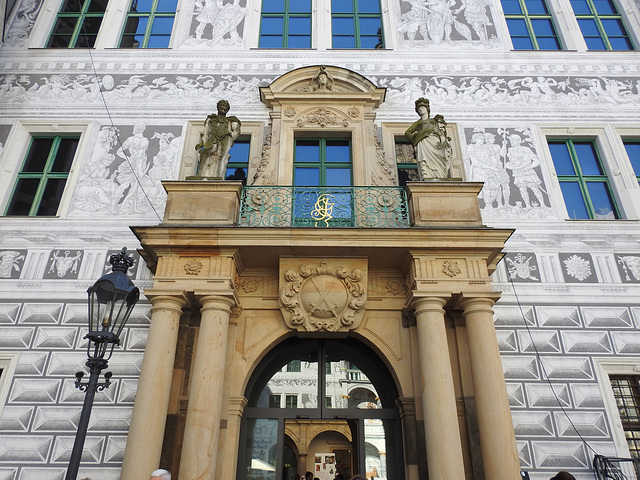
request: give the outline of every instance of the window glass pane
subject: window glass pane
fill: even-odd
[[[54,140],[53,138],[34,138],[32,142],[23,167],[21,171],[24,172],[43,172],[48,157],[52,148]]]
[[[46,184],[42,198],[36,215],[41,216],[52,216],[56,215],[57,211],[64,189],[66,182],[66,178],[61,179],[49,179]]]
[[[560,185],[569,217],[573,219],[588,219],[590,218],[579,184],[576,182],[560,182]]]
[[[575,14],[588,14],[592,13],[590,8],[586,0],[570,0],[570,2]]]
[[[79,142],[79,138],[63,138],[60,142],[53,165],[50,172],[69,172],[71,167],[77,146]]]
[[[6,213],[7,216],[25,216],[29,214],[32,205],[41,179],[23,178],[17,181],[16,187]]]
[[[550,142],[549,147],[555,168],[557,175],[575,175],[576,173],[572,163],[568,147],[565,142],[559,143],[554,143]]]
[[[161,34],[170,35],[174,21],[174,17],[156,17],[153,23],[151,33],[154,34]]]
[[[289,11],[293,13],[311,13],[311,0],[289,0]]]
[[[592,142],[574,142],[574,147],[583,175],[603,175],[604,173],[601,169],[597,158],[594,146]]]
[[[611,0],[593,0],[593,4],[597,13],[600,14],[616,14],[618,13],[616,9]]]
[[[332,35],[355,35],[354,21],[353,17],[333,17],[332,20]]]
[[[350,163],[350,154],[349,141],[345,140],[326,140],[326,162],[339,162]]]
[[[150,35],[147,45],[147,48],[168,48],[170,41],[170,35]]]
[[[620,38],[615,38],[610,37],[609,40],[612,50],[633,50],[633,46],[629,38],[624,37]]]
[[[236,140],[229,151],[230,158],[229,162],[235,163],[239,162],[244,163],[248,163],[249,160],[250,142],[251,141],[242,139],[243,140]]]
[[[311,44],[310,36],[308,35],[300,36],[302,35],[298,35],[294,36],[292,35],[288,37],[288,48],[310,48]]]
[[[356,45],[355,44],[355,36],[334,36],[332,42],[332,48],[343,48],[354,49]]]
[[[318,365],[317,361],[308,361],[308,358],[303,361],[298,359],[285,363],[269,380],[262,391],[258,400],[257,407],[264,408],[269,407],[270,400],[275,394],[285,398],[285,408],[317,408],[318,378]],[[299,368],[288,368],[288,365],[294,365]]]
[[[278,36],[261,36],[260,39],[259,46],[262,48],[282,48],[283,44],[282,43],[282,35]]]
[[[380,18],[370,18],[364,17],[366,18],[360,18],[360,35],[377,35],[378,30],[381,26],[381,22]]]
[[[311,19],[306,17],[293,17],[289,19],[289,33],[294,35],[299,34],[309,34],[311,30],[310,31],[311,23]]]
[[[284,10],[284,6],[285,0],[263,0],[262,5],[262,12],[279,13],[283,13],[285,9]],[[297,0],[291,0],[294,2]]]
[[[82,10],[84,2],[83,0],[65,0],[65,1],[60,11],[62,13],[80,12]]]
[[[281,17],[263,17],[261,24],[261,34],[282,34],[284,25],[284,19]]]
[[[331,5],[332,13],[353,13],[353,0],[332,0]]]
[[[85,17],[84,21],[81,28],[82,28],[81,36],[85,34],[91,35],[92,34],[97,34],[99,30],[102,21],[102,17]]]
[[[558,40],[554,37],[541,37],[537,38],[538,46],[540,50],[560,50],[561,48]]]
[[[347,168],[328,168],[326,171],[326,186],[351,186],[351,169]]]
[[[294,186],[315,186],[320,184],[320,172],[319,168],[308,168],[296,167],[294,173]]]
[[[369,379],[357,366],[346,360],[332,360],[327,366],[325,379],[326,383],[326,395],[332,399],[332,408],[348,408],[375,409],[382,408],[379,400],[377,391]]]
[[[525,0],[525,2],[528,14],[547,14],[549,13],[546,7],[544,0]]]
[[[244,167],[227,166],[225,173],[225,180],[242,180],[245,184],[246,182],[248,168]]]
[[[587,182],[587,187],[592,204],[594,209],[595,219],[615,219],[618,217],[615,213],[612,200],[610,196],[609,191],[605,182]]]
[[[90,2],[87,11],[92,13],[96,13],[99,12],[103,13],[105,12],[108,0],[90,0]]]
[[[640,177],[640,142],[633,142],[625,141],[625,148],[630,161],[636,175]]]
[[[132,10],[134,6],[135,8],[134,12],[135,11],[140,13],[141,12],[151,12],[152,10],[153,4],[153,0],[133,0],[132,5]]]
[[[538,36],[554,36],[555,34],[553,26],[550,20],[544,19],[532,19],[531,22],[534,32]]]
[[[159,12],[176,12],[177,8],[177,4],[178,0],[158,0],[156,11]]]
[[[521,14],[523,13],[522,9],[518,0],[501,0],[502,7],[505,14]]]
[[[320,145],[318,140],[313,140],[300,139],[296,140],[295,161],[298,162],[320,162]]]
[[[530,50],[534,49],[534,47],[532,41],[529,37],[512,37],[512,41],[513,43],[514,49],[519,50]]]
[[[601,21],[605,31],[609,36],[626,36],[626,32],[623,25],[621,20],[617,19],[602,19]]]
[[[365,463],[365,468],[368,476],[372,478],[386,478],[387,467],[386,458],[386,451],[388,451],[386,430],[385,426],[387,425],[392,428],[394,424],[378,419],[364,419]],[[393,429],[388,433],[393,436]]]
[[[584,36],[600,36],[600,33],[597,27],[595,20],[591,19],[578,19],[579,26]]]
[[[359,13],[381,13],[380,6],[380,0],[358,0],[358,9]]]
[[[518,36],[520,35],[527,36],[529,35],[526,23],[524,19],[507,19],[507,23],[510,34]]]
[[[585,35],[585,41],[587,45],[587,49],[590,50],[606,50],[606,47],[604,42],[601,38],[597,37],[586,37]]]
[[[250,479],[269,480],[276,480],[276,465],[277,453],[276,448],[278,441],[278,419],[260,419],[247,419],[247,425],[245,445],[245,457],[243,463],[244,478]]]

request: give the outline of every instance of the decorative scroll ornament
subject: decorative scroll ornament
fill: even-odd
[[[348,127],[349,121],[345,119],[340,120],[334,113],[324,108],[320,108],[297,119],[297,126],[301,127],[307,124],[314,126],[319,126],[323,128],[327,126],[339,126]]]
[[[358,327],[363,314],[366,301],[366,260],[355,260],[356,264],[362,263],[364,270],[359,268],[348,268],[344,265],[329,265],[326,261],[315,265],[308,263],[299,264],[297,268],[286,268],[286,263],[280,265],[284,273],[281,280],[280,299],[281,307],[288,325],[292,328],[303,331],[327,331],[331,332],[348,330]]]

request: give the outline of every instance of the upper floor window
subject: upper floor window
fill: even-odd
[[[640,183],[640,140],[623,140],[624,145],[628,156],[634,171],[639,183]]]
[[[295,141],[294,166],[294,186],[352,186],[351,154],[350,140],[343,138],[320,138],[314,139],[300,138]]]
[[[107,6],[108,0],[65,0],[60,11],[57,16],[55,24],[47,44],[47,48],[93,48]]]
[[[259,48],[311,48],[311,0],[262,0],[262,9]]]
[[[332,0],[332,48],[349,48],[366,49],[383,48],[381,15],[380,4],[379,0]]]
[[[569,216],[573,219],[615,219],[620,218],[612,193],[607,174],[604,170],[594,142],[589,140],[574,140],[549,140],[549,147]]]
[[[52,216],[56,215],[79,140],[77,136],[72,137],[51,136],[47,137],[34,137],[17,178],[5,215],[10,216]]]
[[[631,375],[611,375],[610,380],[624,432],[626,437],[630,453],[632,457],[640,457],[640,377]]]
[[[408,181],[419,181],[419,176],[417,163],[414,154],[414,149],[410,142],[405,137],[397,137],[395,140],[395,149],[396,161],[398,172],[398,180],[399,186],[404,187]]]
[[[586,43],[588,50],[633,50],[634,48],[625,27],[621,16],[618,12],[613,0],[570,0],[575,15]]]
[[[558,38],[551,14],[544,0],[501,0],[502,5],[514,49],[519,50],[558,50],[562,48]]]
[[[239,138],[236,139],[229,152],[230,157],[226,167],[225,179],[232,180],[241,180],[246,183],[249,162],[250,142],[250,138]]]
[[[172,29],[177,5],[177,0],[132,0],[125,24],[120,45],[121,48],[168,48]]]

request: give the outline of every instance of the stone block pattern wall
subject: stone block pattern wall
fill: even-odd
[[[640,335],[636,332],[640,322],[640,307],[548,305],[533,306],[501,305],[495,308],[495,321],[521,462],[524,470],[534,469],[539,471],[532,479],[546,479],[561,469],[590,476],[583,478],[592,478],[591,464],[595,453],[608,456],[617,456],[612,437],[610,412],[606,411],[601,388],[596,377],[595,358],[636,355],[640,352]],[[548,474],[539,473],[548,469]]]
[[[7,400],[0,415],[0,480],[55,480],[64,479],[85,395],[74,387],[75,373],[81,370],[87,371],[85,366],[87,341],[82,338],[86,333],[87,303],[57,303],[43,302],[13,303],[0,303],[0,354],[15,352],[19,357],[13,378],[1,378],[2,382],[10,382]],[[113,374],[111,386],[96,395],[78,478],[90,477],[96,480],[118,479],[119,475],[149,323],[149,306],[142,303],[136,307],[121,338],[122,347],[116,347],[108,368]]]

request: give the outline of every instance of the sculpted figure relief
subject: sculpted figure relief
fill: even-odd
[[[230,108],[229,102],[225,100],[220,100],[217,104],[218,113],[209,115],[205,121],[204,132],[201,142],[195,147],[200,154],[197,176],[222,179],[225,177],[226,168],[229,157],[229,151],[235,140],[239,136],[241,128],[241,123],[236,116],[226,116]]]
[[[428,179],[441,178],[449,178],[450,174],[452,150],[446,130],[446,123],[442,114],[430,119],[430,112],[429,101],[425,98],[419,98],[415,103],[415,110],[422,117],[408,128],[405,135],[413,145],[421,181]]]

